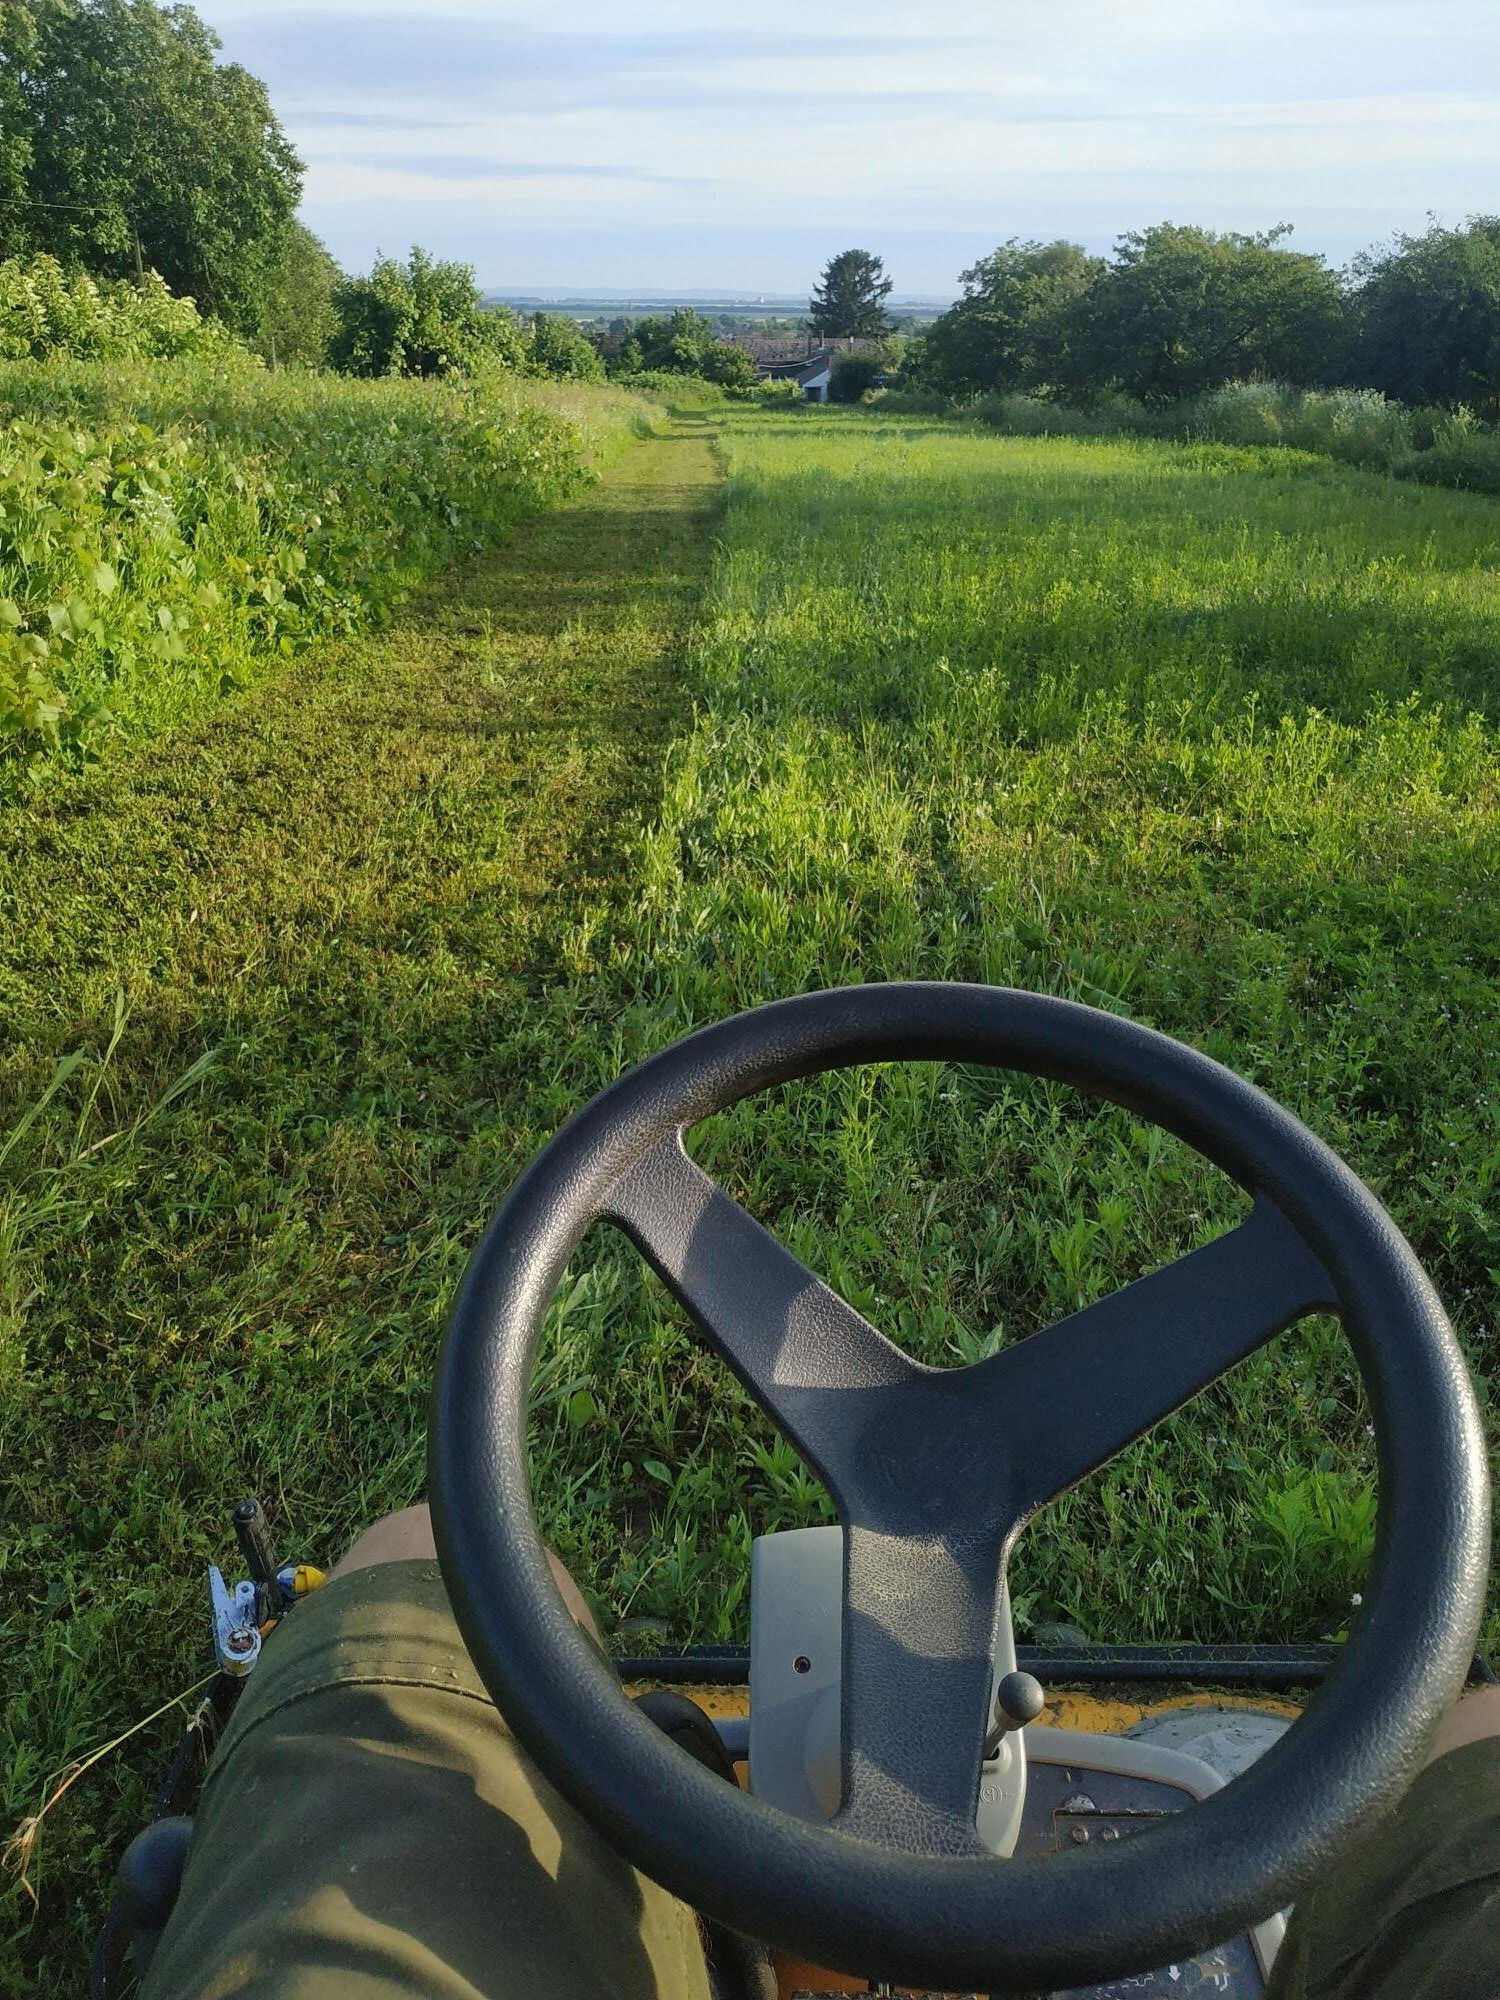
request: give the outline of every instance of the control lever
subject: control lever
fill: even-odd
[[[993,1725],[984,1742],[983,1757],[986,1762],[997,1756],[1003,1737],[1035,1721],[1045,1708],[1046,1698],[1043,1688],[1033,1676],[1022,1671],[1012,1671],[1001,1678],[996,1687]]]

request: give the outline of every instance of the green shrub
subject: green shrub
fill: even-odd
[[[650,419],[644,405],[615,393],[595,438],[503,376],[480,383],[356,383],[294,371],[272,375],[246,362],[113,368],[81,364],[0,368],[0,527],[0,788],[52,754],[88,755],[115,733],[153,731],[318,638],[377,622],[437,567],[483,544],[524,511],[561,497],[587,477],[586,460]]]
[[[563,316],[536,313],[526,338],[529,365],[539,374],[556,378],[595,381],[603,380],[605,366],[598,350],[580,331],[574,321]]]
[[[876,396],[882,414],[896,416],[957,416],[963,406],[950,395],[942,391],[914,386],[904,387],[878,392]]]
[[[726,392],[720,385],[695,374],[656,368],[623,375],[616,378],[621,386],[635,392],[657,397],[671,409],[701,409],[724,404]]]
[[[749,388],[729,392],[735,399],[770,404],[801,404],[804,400],[802,391],[796,380],[789,378],[757,379]]]
[[[293,224],[263,284],[253,348],[272,365],[324,366],[338,322],[333,302],[334,289],[343,281],[340,268],[321,242],[301,224]]]
[[[1094,433],[1116,429],[1098,409],[1087,412],[1048,402],[1017,392],[981,396],[965,407],[963,414],[1010,435],[1025,436],[1056,436]]]
[[[70,273],[51,255],[0,260],[0,360],[43,359],[59,354],[98,359],[169,357],[232,350],[232,338],[216,323],[202,319],[192,298],[174,296],[156,273],[148,273],[138,286],[125,281],[98,281],[83,273]]]
[[[887,364],[884,356],[877,353],[848,352],[838,356],[833,365],[829,389],[829,400],[840,403],[858,403],[875,385],[877,379],[885,370]]]
[[[1392,466],[1396,477],[1500,496],[1500,436],[1494,432],[1457,428],[1435,438],[1429,449],[1413,451]]]
[[[434,376],[468,373],[488,360],[521,370],[528,365],[527,341],[508,310],[485,308],[472,266],[435,258],[416,245],[405,262],[390,258],[377,259],[368,277],[344,278],[332,290],[335,324],[328,351],[332,366],[359,377]]]
[[[712,344],[700,358],[696,371],[707,380],[717,384],[732,394],[742,393],[752,389],[757,379],[756,364],[751,354],[744,348],[728,341],[720,341]]]
[[[745,349],[717,338],[713,324],[693,308],[683,308],[665,317],[652,317],[639,320],[631,329],[620,351],[619,373],[629,376],[658,373],[697,376],[731,390],[748,388],[755,380],[755,362]]]
[[[1027,393],[990,394],[960,404],[940,393],[920,389],[885,392],[876,399],[884,415],[958,415],[1013,436],[1086,436],[1140,435],[1187,443],[1217,443],[1244,447],[1279,446],[1426,483],[1500,493],[1500,431],[1480,425],[1470,412],[1404,406],[1371,389],[1304,390],[1281,383],[1237,383],[1170,404],[1150,405],[1117,393],[1104,394],[1083,408]]]

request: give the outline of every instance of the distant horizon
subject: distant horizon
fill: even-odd
[[[600,303],[679,302],[683,304],[711,304],[807,313],[810,305],[810,291],[763,292],[732,287],[637,284],[629,287],[544,284],[487,285],[480,279],[480,289],[487,300],[500,303],[536,300],[545,303]],[[957,294],[892,294],[885,303],[892,311],[944,307],[952,303]]]

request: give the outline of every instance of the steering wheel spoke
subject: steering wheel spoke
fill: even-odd
[[[1313,1311],[1335,1308],[1335,1288],[1318,1260],[1273,1204],[1261,1199],[1237,1229],[967,1370],[969,1382],[1004,1440],[1015,1525],[1098,1467],[1280,1331]]]
[[[833,1482],[855,1407],[880,1402],[924,1372],[809,1270],[690,1159],[677,1132],[657,1144],[610,1190],[601,1211],[619,1224],[767,1412],[820,1473]]]
[[[843,1622],[842,1739],[842,1802],[836,1822],[840,1829],[911,1854],[985,1854],[975,1823],[1001,1581],[1002,1551],[998,1535],[901,1535],[853,1525],[846,1530]]]

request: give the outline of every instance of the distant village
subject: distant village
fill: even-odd
[[[759,380],[794,380],[808,401],[828,401],[834,365],[842,354],[887,351],[889,338],[827,338],[811,331],[804,313],[792,309],[794,301],[775,299],[755,301],[679,296],[610,301],[586,297],[541,300],[535,296],[498,293],[486,297],[486,304],[503,305],[518,313],[545,311],[573,321],[609,364],[618,358],[634,327],[644,318],[691,308],[713,324],[717,340],[751,355]],[[908,335],[923,332],[946,309],[947,301],[923,298],[892,301],[886,308],[892,332]],[[875,378],[873,386],[885,386],[884,376]]]

